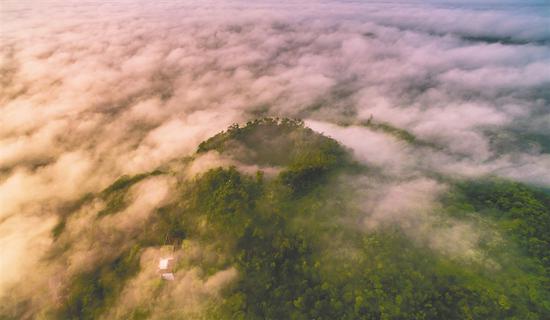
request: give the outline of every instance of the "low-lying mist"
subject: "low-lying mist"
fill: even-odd
[[[352,1],[226,2],[62,1],[36,2],[4,0],[0,7],[0,282],[0,318],[85,317],[77,310],[88,283],[105,283],[104,300],[88,305],[91,318],[212,318],[238,314],[263,317],[317,317],[313,310],[341,317],[345,305],[357,305],[353,316],[398,318],[404,310],[424,310],[426,317],[447,315],[408,302],[419,298],[389,291],[409,292],[392,280],[415,285],[432,273],[443,288],[449,273],[466,283],[464,296],[475,293],[502,316],[541,315],[548,311],[548,230],[550,174],[550,36],[544,2],[362,2]],[[164,284],[151,264],[172,240],[180,266],[176,282]],[[291,265],[288,277],[271,270],[261,253],[246,245],[247,239],[287,257],[300,257],[303,270]],[[291,297],[295,315],[261,309],[262,303],[310,287],[318,293]],[[235,201],[204,198],[226,180],[234,182],[223,189],[237,197]],[[347,299],[314,308],[316,302],[342,294]],[[511,284],[483,291],[492,282],[508,278]],[[391,273],[386,279],[363,278],[384,270]],[[234,221],[215,210],[242,212]],[[477,301],[468,299],[448,304],[473,306]],[[251,288],[264,282],[274,294]],[[532,296],[519,299],[525,292],[513,286],[522,283]],[[373,301],[389,309],[364,309]],[[344,287],[349,279],[357,279],[355,286]],[[359,294],[364,287],[377,295]],[[274,235],[267,225],[283,230]],[[287,304],[270,306],[289,311]],[[254,260],[265,269],[253,270]],[[405,249],[394,257],[386,253]],[[473,316],[470,309],[459,316]]]

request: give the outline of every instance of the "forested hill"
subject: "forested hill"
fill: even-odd
[[[75,274],[65,281],[58,305],[44,307],[41,314],[47,318],[66,319],[149,319],[546,319],[550,319],[550,194],[520,183],[493,177],[457,180],[439,175],[436,182],[447,186],[436,198],[436,204],[417,213],[426,218],[421,224],[386,221],[369,228],[365,223],[373,215],[370,195],[391,178],[378,170],[355,161],[351,152],[334,140],[308,129],[302,121],[270,118],[250,122],[243,126],[235,125],[203,142],[194,156],[150,173],[122,177],[99,194],[89,195],[65,211],[54,231],[56,248],[48,258],[54,261],[80,240],[71,231],[74,215],[94,211],[90,224],[99,226],[127,211],[134,200],[131,189],[150,180],[168,178],[178,181],[170,185],[170,199],[153,210],[139,232],[125,238],[125,229],[111,229],[105,233],[94,233],[108,252],[85,270]],[[167,244],[175,245],[175,281],[163,281],[153,270],[158,262],[149,253]],[[189,177],[188,168],[209,156],[232,160],[231,165],[221,165]],[[446,250],[452,241],[466,244],[462,247]],[[434,240],[430,233],[441,235],[443,242]],[[243,168],[260,167],[255,174]]]

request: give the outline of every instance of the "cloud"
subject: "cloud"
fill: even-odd
[[[0,259],[0,297],[4,298],[8,293],[7,289],[18,283],[22,284],[31,279],[35,280],[32,274],[38,266],[41,257],[51,245],[52,241],[50,237],[50,232],[56,221],[55,217],[51,216],[46,219],[30,216],[17,215],[4,221],[0,226],[0,248],[2,252],[2,259]]]
[[[65,205],[89,192],[99,192],[119,176],[152,170],[193,154],[200,142],[231,124],[263,116],[288,116],[309,119],[307,124],[349,146],[359,160],[376,167],[396,181],[383,189],[401,201],[373,198],[371,221],[408,220],[407,212],[423,212],[411,204],[430,206],[442,186],[424,176],[427,171],[456,176],[476,176],[490,173],[545,186],[550,185],[550,156],[539,149],[527,152],[497,150],[489,133],[528,127],[548,139],[550,128],[548,95],[550,56],[548,17],[540,8],[541,2],[518,3],[435,2],[262,1],[252,4],[240,1],[173,2],[113,1],[108,3],[72,1],[33,2],[5,0],[1,5],[0,59],[0,239],[9,252],[1,287],[21,279],[15,271],[42,263],[39,258],[53,246],[49,231]],[[100,220],[96,235],[86,228],[102,204],[95,201],[67,218],[69,228],[86,236],[79,242],[75,233],[65,235],[74,248],[59,260],[69,264],[72,273],[98,257],[97,250],[90,250],[90,241],[101,235],[108,244],[115,236],[126,237],[133,233],[130,220],[145,221],[151,210],[170,197],[171,183],[158,178],[135,186],[135,204],[119,215]],[[408,130],[421,139],[444,146],[444,150],[417,148],[386,134],[361,127],[340,127],[336,123],[367,119],[372,115],[375,120]],[[186,168],[192,174],[221,163],[235,164],[211,154],[198,158]],[[227,275],[204,282],[188,270],[186,286],[211,287]],[[461,236],[469,232],[469,226],[455,225],[444,234]],[[248,173],[260,168],[276,174],[277,168],[238,167]],[[443,236],[430,240],[435,247],[451,241]],[[66,275],[55,266],[44,269],[44,273]],[[36,281],[37,286],[48,287],[46,281]],[[117,225],[121,226],[114,235],[108,232]]]
[[[372,214],[366,219],[365,224],[368,228],[374,228],[381,224],[388,223],[398,223],[406,229],[413,230],[418,230],[418,226],[414,225],[416,223],[425,223],[430,212],[434,207],[436,202],[437,196],[443,192],[444,187],[435,181],[423,178],[419,178],[390,185],[380,192],[381,198],[377,201],[373,201]]]
[[[49,206],[54,207],[56,203],[73,200],[83,193],[97,188],[99,178],[92,176],[92,164],[85,154],[78,152],[68,152],[63,154],[52,163],[43,167],[39,167],[33,170],[29,168],[15,168],[11,174],[4,180],[0,182],[0,202],[4,204],[0,208],[0,220],[15,214],[30,214],[42,211],[47,211]],[[46,212],[46,215],[54,212]]]
[[[405,143],[389,135],[366,128],[354,126],[350,127],[341,127],[329,123],[311,120],[306,120],[305,124],[314,130],[335,139],[353,151],[357,159],[363,162],[377,167],[381,167],[387,170],[387,174],[407,174],[406,171],[410,170],[414,170],[414,159],[411,148]]]
[[[366,233],[389,228],[397,228],[418,245],[423,245],[455,259],[466,260],[495,264],[487,259],[486,253],[479,245],[482,235],[496,239],[499,235],[493,234],[484,226],[474,221],[460,220],[449,217],[440,213],[442,209],[439,200],[450,189],[447,184],[422,176],[397,179],[374,179],[370,177],[358,177],[355,182],[360,196],[360,206],[365,215],[361,224]]]
[[[211,303],[220,303],[220,291],[238,278],[238,271],[232,267],[219,271],[209,276],[205,275],[203,270],[197,267],[180,268],[174,272],[174,281],[169,282],[161,280],[158,269],[158,261],[163,256],[163,248],[148,248],[141,257],[139,274],[129,282],[121,294],[120,303],[110,311],[109,318],[126,319],[133,310],[139,307],[148,311],[151,319],[180,318],[197,318]],[[179,249],[169,255],[176,258],[176,264],[181,264],[194,257],[193,248],[203,251],[208,249],[199,247],[196,243],[187,243],[186,251]]]

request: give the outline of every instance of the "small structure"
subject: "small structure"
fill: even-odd
[[[159,260],[159,266],[158,266],[160,274],[161,274],[161,278],[165,280],[172,281],[174,280],[173,268],[174,262],[174,258],[172,257],[164,257]]]

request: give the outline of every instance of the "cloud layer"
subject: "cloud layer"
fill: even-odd
[[[89,192],[98,192],[119,176],[152,170],[166,163],[192,154],[200,142],[233,123],[261,116],[284,116],[310,119],[307,124],[352,148],[359,160],[381,168],[391,175],[409,177],[405,194],[415,198],[424,189],[439,189],[420,176],[426,169],[456,176],[494,174],[543,185],[550,186],[550,155],[540,146],[519,150],[511,147],[495,148],[503,134],[521,133],[521,137],[534,136],[550,139],[550,44],[549,16],[540,9],[540,2],[478,4],[470,2],[413,2],[297,1],[285,2],[191,1],[173,2],[117,1],[109,2],[55,1],[43,2],[2,0],[0,63],[0,247],[6,249],[1,264],[0,297],[17,278],[15,272],[35,265],[51,244],[50,231],[64,205]],[[361,127],[341,127],[337,123],[365,120],[372,116],[377,122],[386,122],[409,131],[421,139],[443,146],[444,150],[419,149],[388,135]],[[403,185],[395,185],[390,192],[403,193]],[[402,212],[382,207],[374,211]],[[148,212],[133,212],[143,217]]]

